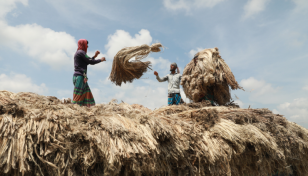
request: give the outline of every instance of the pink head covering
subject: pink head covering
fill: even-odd
[[[82,50],[86,52],[87,54],[87,43],[88,43],[86,39],[82,39],[78,40],[78,49],[76,50]]]

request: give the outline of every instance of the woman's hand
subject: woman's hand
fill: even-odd
[[[103,57],[101,58],[101,62],[106,61],[106,59],[107,58]]]
[[[100,51],[96,51],[95,54],[94,58],[96,58],[100,53]]]
[[[154,71],[154,75],[158,76],[158,72]]]

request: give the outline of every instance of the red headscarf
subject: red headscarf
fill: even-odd
[[[78,49],[76,50],[82,50],[86,52],[87,54],[87,49],[88,45],[87,43],[88,43],[86,39],[80,39],[78,42]]]

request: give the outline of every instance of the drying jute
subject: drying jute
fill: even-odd
[[[0,175],[23,175],[27,176],[40,175],[59,175],[72,176],[87,175],[91,176],[106,175],[110,176],[121,175],[166,175],[239,176],[256,175],[267,176],[277,172],[284,173],[291,173],[301,176],[308,176],[308,130],[294,123],[288,121],[282,115],[274,114],[267,109],[242,109],[235,106],[211,106],[209,102],[195,103],[164,107],[154,110],[136,104],[132,105],[123,102],[119,104],[115,101],[105,104],[98,104],[90,108],[80,106],[72,104],[68,101],[63,102],[55,97],[45,96],[27,92],[14,93],[6,91],[0,91]]]
[[[196,102],[203,96],[209,94],[214,96],[214,102],[219,105],[225,105],[231,102],[230,87],[232,90],[237,89],[242,89],[237,82],[231,70],[219,54],[218,48],[213,48],[211,49],[205,49],[197,53],[195,56],[197,56],[197,63],[195,64],[193,58],[191,61],[184,69],[181,84],[183,87],[186,97]]]

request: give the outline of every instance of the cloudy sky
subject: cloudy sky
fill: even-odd
[[[146,59],[152,61],[154,69],[162,76],[168,74],[170,62],[177,62],[181,71],[199,49],[218,47],[222,57],[229,65],[240,85],[244,87],[246,91],[232,91],[232,97],[243,108],[268,108],[274,112],[285,115],[289,120],[308,128],[308,22],[308,0],[302,0],[159,0],[155,1],[133,0],[31,0],[0,0],[0,90],[6,90],[14,92],[29,91],[61,98],[72,98],[73,86],[72,80],[73,70],[73,56],[77,48],[77,41],[82,38],[88,39],[89,43],[88,53],[92,56],[97,49],[103,53],[98,57],[105,56],[108,61],[88,68],[89,83],[97,103],[108,103],[112,98],[132,104],[137,103],[153,109],[167,105],[167,83],[158,83],[152,71],[147,73],[141,79],[119,87],[112,84],[108,79],[114,55],[124,47],[161,42],[166,48],[163,52],[152,54]]]

